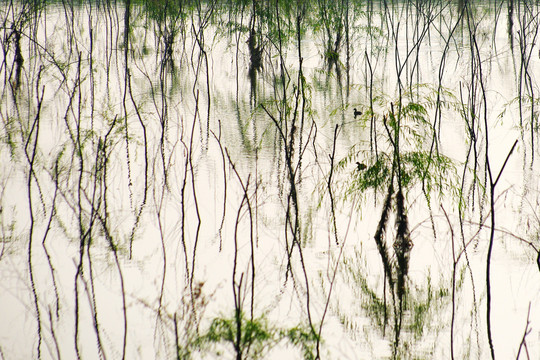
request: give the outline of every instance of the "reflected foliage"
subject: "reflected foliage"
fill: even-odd
[[[497,343],[506,328],[491,318],[492,301],[513,316],[507,318],[514,330],[528,303],[539,304],[534,275],[540,265],[538,160],[539,136],[538,38],[540,3],[522,1],[486,1],[240,0],[128,0],[124,1],[10,1],[0,4],[0,209],[0,271],[2,283],[0,318],[8,326],[0,329],[0,356],[45,359],[215,358],[264,359],[288,351],[306,359],[335,358],[349,350],[351,357],[394,358],[480,358],[540,352],[528,335],[538,324],[528,316],[521,337]],[[504,304],[509,295],[491,291],[491,286],[516,282],[513,309]],[[492,254],[512,272],[493,271]]]

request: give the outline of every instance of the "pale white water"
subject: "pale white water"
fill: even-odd
[[[42,338],[39,348],[42,358],[76,358],[75,285],[79,296],[78,348],[81,358],[103,358],[122,358],[124,333],[123,292],[127,316],[126,359],[175,358],[174,313],[178,318],[180,345],[185,344],[191,298],[187,289],[186,268],[191,272],[196,238],[194,284],[204,283],[197,305],[201,335],[214,317],[232,317],[234,306],[232,289],[235,237],[238,241],[236,283],[243,274],[244,312],[249,313],[251,281],[251,228],[255,247],[255,317],[264,315],[272,326],[284,328],[307,324],[305,281],[297,248],[291,258],[296,280],[286,279],[287,260],[286,243],[293,241],[285,223],[288,183],[282,143],[278,141],[275,124],[263,110],[254,106],[263,103],[275,117],[279,116],[271,101],[283,91],[273,75],[279,75],[280,57],[268,40],[254,101],[248,77],[247,32],[227,35],[221,26],[230,18],[224,13],[204,29],[208,68],[194,39],[191,24],[198,28],[197,16],[186,18],[185,34],[179,34],[174,45],[175,72],[169,67],[161,75],[159,62],[163,45],[157,24],[140,8],[134,8],[129,65],[133,98],[147,131],[148,191],[129,257],[130,236],[143,200],[145,177],[145,153],[142,127],[129,93],[125,97],[130,141],[126,147],[124,120],[125,68],[123,46],[123,7],[97,9],[88,5],[74,8],[73,25],[62,7],[48,6],[22,32],[23,66],[21,88],[15,93],[6,81],[2,95],[1,189],[0,326],[0,355],[7,359],[38,358],[38,320],[28,269],[30,224],[27,180],[29,167],[24,150],[34,118],[41,87],[45,87],[40,118],[38,155],[31,190],[35,221],[31,261],[38,303]],[[374,108],[377,115],[389,112],[389,102],[397,99],[397,81],[393,39],[384,35],[371,42],[366,33],[367,18],[358,12],[351,30],[352,51],[349,90],[343,67],[340,78],[323,63],[323,35],[309,31],[302,42],[303,71],[307,81],[312,115],[307,116],[301,138],[296,139],[295,162],[300,140],[304,149],[298,180],[304,261],[309,282],[311,321],[320,325],[336,263],[353,264],[352,273],[339,266],[322,332],[321,357],[328,358],[370,359],[392,357],[390,326],[384,338],[365,308],[371,300],[351,276],[361,274],[380,298],[383,291],[383,268],[373,238],[379,220],[385,187],[375,197],[372,189],[343,201],[343,188],[355,169],[354,160],[334,176],[339,245],[334,239],[326,187],[335,123],[340,125],[335,161],[343,159],[354,144],[369,150],[369,126],[352,119],[353,106],[366,111],[369,101],[366,51],[374,70],[374,94],[386,98]],[[516,94],[519,65],[518,35],[515,30],[513,53],[508,40],[506,13],[502,11],[495,27],[493,5],[475,8],[479,20],[478,39],[487,93],[490,151],[493,171],[496,176],[515,139],[521,139],[496,188],[497,230],[491,264],[493,344],[498,358],[515,358],[522,338],[530,303],[528,349],[531,359],[540,354],[539,308],[540,274],[535,262],[537,254],[518,237],[538,246],[538,142],[534,145],[535,160],[531,162],[530,129],[521,138],[516,103],[499,120],[498,116]],[[441,205],[447,210],[454,234],[456,254],[462,249],[456,198],[433,195],[431,208],[437,235],[435,240],[425,199],[417,186],[406,194],[413,245],[408,284],[425,298],[428,276],[434,289],[446,288],[446,296],[431,305],[422,337],[415,338],[403,329],[402,340],[411,347],[403,352],[411,357],[450,359],[452,239]],[[457,267],[464,281],[456,295],[456,315],[453,340],[456,358],[488,358],[485,271],[489,228],[478,229],[480,207],[477,193],[468,208],[463,229],[474,287],[463,255]],[[465,103],[471,85],[470,50],[466,25],[462,25],[451,42],[442,83],[457,99],[444,98],[457,107],[443,107],[440,151],[455,161],[458,187],[467,151],[467,131],[460,113],[459,88],[461,83]],[[420,48],[413,82],[431,85],[419,95],[419,102],[433,94],[445,41],[457,18],[457,4],[442,9],[443,17],[436,16]],[[104,193],[107,198],[106,227],[117,244],[121,277],[98,216],[94,220],[90,255],[84,253],[83,276],[76,279],[81,237],[78,225],[78,201],[81,196],[84,231],[92,218],[92,198],[101,217],[105,216]],[[415,27],[401,5],[391,12],[395,29],[400,20],[398,49],[403,62]],[[294,42],[284,45],[283,59],[291,80],[287,93],[291,102],[298,72],[298,53]],[[95,167],[99,138],[104,139],[115,117],[117,121],[109,136],[106,181]],[[266,358],[302,358],[301,351],[282,340],[267,353]],[[51,213],[55,186],[54,163],[63,148],[54,218],[45,242],[51,267],[42,243]],[[80,162],[68,131],[75,135],[79,120],[84,151],[83,192],[79,192]],[[1,68],[2,79],[10,76],[14,53],[14,41],[3,41],[8,66]],[[479,118],[479,179],[483,182],[485,131]],[[539,67],[536,44],[529,65],[534,88]],[[376,8],[371,22],[385,31],[388,19]],[[250,199],[252,221],[244,197],[244,191],[230,163],[234,164]],[[161,124],[167,103],[166,137],[161,148]],[[378,126],[381,149],[388,149],[379,115]],[[197,351],[193,357],[220,358],[212,351]],[[218,346],[227,358],[234,358],[232,345]],[[223,150],[227,149],[224,168],[220,146],[210,131],[220,137]],[[9,25],[14,20],[7,7],[1,12]],[[92,320],[96,308],[100,346]],[[90,69],[90,26],[93,30],[91,74]],[[473,181],[470,162],[465,191]],[[187,264],[181,240],[182,229],[185,233]],[[412,58],[404,72],[404,80],[413,67]],[[208,110],[207,73],[210,86],[210,114]],[[164,186],[164,158],[169,188]],[[77,83],[79,52],[81,85]],[[248,23],[247,13],[236,21]],[[489,215],[486,201],[482,219]],[[185,161],[191,146],[191,163]],[[58,296],[53,287],[52,265]],[[39,66],[44,65],[38,85]],[[199,114],[195,115],[197,93]]]

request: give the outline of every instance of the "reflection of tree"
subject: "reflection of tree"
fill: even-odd
[[[400,336],[403,326],[409,328],[412,324],[403,324],[405,311],[413,311],[412,305],[416,300],[409,298],[408,272],[410,252],[413,246],[410,235],[407,211],[407,194],[418,188],[422,190],[429,209],[433,194],[441,195],[449,189],[457,190],[452,162],[444,155],[427,150],[435,131],[429,122],[427,109],[430,105],[430,93],[418,88],[425,97],[422,101],[404,103],[398,101],[395,107],[392,103],[388,112],[382,115],[382,119],[378,120],[376,114],[366,114],[375,118],[372,140],[378,138],[377,142],[369,145],[372,150],[368,151],[354,146],[348,156],[338,164],[338,168],[344,170],[349,168],[349,164],[356,164],[355,169],[351,172],[343,194],[345,200],[369,190],[384,194],[381,213],[374,238],[383,267],[385,284],[382,299],[364,283],[365,290],[371,293],[372,301],[380,302],[379,306],[382,312],[381,322],[383,335],[390,319],[392,319],[393,343],[393,353],[396,358],[400,352]],[[392,299],[389,305],[387,302],[387,291]],[[393,216],[395,223],[392,230],[390,223]],[[388,237],[394,238],[391,246]]]

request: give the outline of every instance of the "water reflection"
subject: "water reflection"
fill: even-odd
[[[272,2],[144,2],[60,4],[19,2],[2,5],[2,76],[0,163],[0,269],[2,276],[0,354],[28,358],[275,358],[482,358],[540,354],[534,330],[540,286],[538,279],[538,83],[538,5],[517,1],[465,2],[291,2],[283,0]]]

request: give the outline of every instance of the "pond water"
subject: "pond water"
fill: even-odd
[[[255,358],[388,359],[539,358],[540,343],[539,99],[540,50],[538,44],[539,4],[516,1],[467,2],[423,1],[370,2],[354,1],[197,1],[180,2],[5,2],[0,5],[2,44],[0,119],[0,359],[170,359]]]

